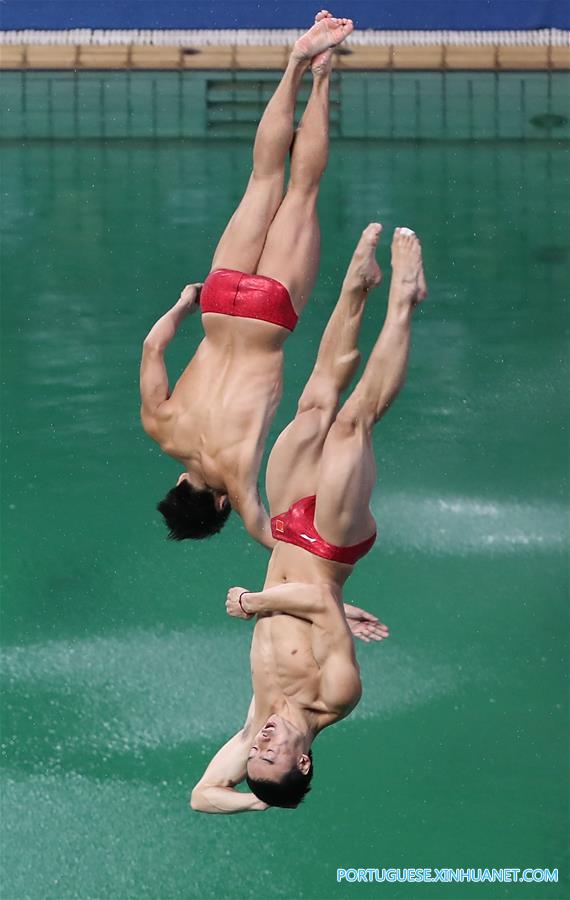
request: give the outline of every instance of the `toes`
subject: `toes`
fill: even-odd
[[[397,227],[394,232],[394,236],[393,240],[395,244],[410,247],[415,243],[420,243],[414,231],[407,227]]]
[[[382,231],[382,225],[379,223],[371,223],[363,230],[363,236],[370,240],[375,246],[378,242]]]

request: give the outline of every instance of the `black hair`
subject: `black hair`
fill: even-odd
[[[231,511],[231,506],[228,500],[222,509],[218,509],[214,492],[208,489],[196,489],[186,479],[171,489],[166,496],[157,506],[158,511],[162,514],[169,530],[168,538],[172,540],[201,539],[209,537],[219,532],[225,523]]]
[[[310,785],[313,775],[313,762],[312,753],[309,749],[310,768],[306,775],[301,772],[296,763],[290,771],[279,781],[272,781],[265,779],[255,779],[245,776],[250,789],[259,800],[271,806],[286,808],[295,808],[299,805],[310,790]]]

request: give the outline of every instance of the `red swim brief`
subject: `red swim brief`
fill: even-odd
[[[276,540],[292,544],[320,557],[344,564],[353,565],[371,549],[376,539],[376,532],[365,540],[357,544],[341,547],[330,544],[321,537],[316,530],[314,523],[316,496],[310,496],[299,500],[290,507],[288,511],[271,519],[272,536]]]
[[[261,320],[281,326],[293,332],[298,319],[287,288],[278,281],[270,277],[254,274],[248,274],[234,270],[220,268],[215,270],[208,275],[201,290],[200,305],[202,313],[211,312],[234,316]]]

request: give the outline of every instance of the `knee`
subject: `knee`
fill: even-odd
[[[349,438],[355,435],[359,429],[360,426],[358,417],[351,414],[343,413],[339,413],[333,423],[331,429],[331,433],[338,439],[344,439]]]
[[[345,438],[353,436],[364,431],[370,431],[374,423],[374,410],[370,409],[366,404],[362,404],[345,405],[339,412],[336,417],[332,427],[339,438]]]
[[[301,169],[291,173],[287,190],[287,195],[289,198],[289,202],[296,202],[303,205],[303,207],[312,206],[316,207],[320,183],[320,178],[316,177],[310,170],[305,170]]]
[[[272,169],[268,169],[267,166],[254,166],[251,175],[248,190],[251,189],[252,198],[268,197],[271,205],[279,205],[283,197],[285,176],[285,172],[284,168],[277,165]]]
[[[335,383],[332,379],[314,374],[299,400],[297,413],[299,414],[315,410],[320,413],[325,413],[333,419],[337,409],[339,396]]]

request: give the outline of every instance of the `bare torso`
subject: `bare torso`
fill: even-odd
[[[278,542],[271,557],[264,590],[289,583],[302,583],[323,594],[325,611],[311,620],[287,613],[275,612],[258,616],[251,646],[252,683],[255,697],[255,720],[252,724],[253,732],[276,709],[289,705],[303,710],[316,732],[346,716],[357,703],[361,694],[360,674],[354,651],[354,643],[342,608],[342,587],[353,567],[318,558],[301,548]]]

